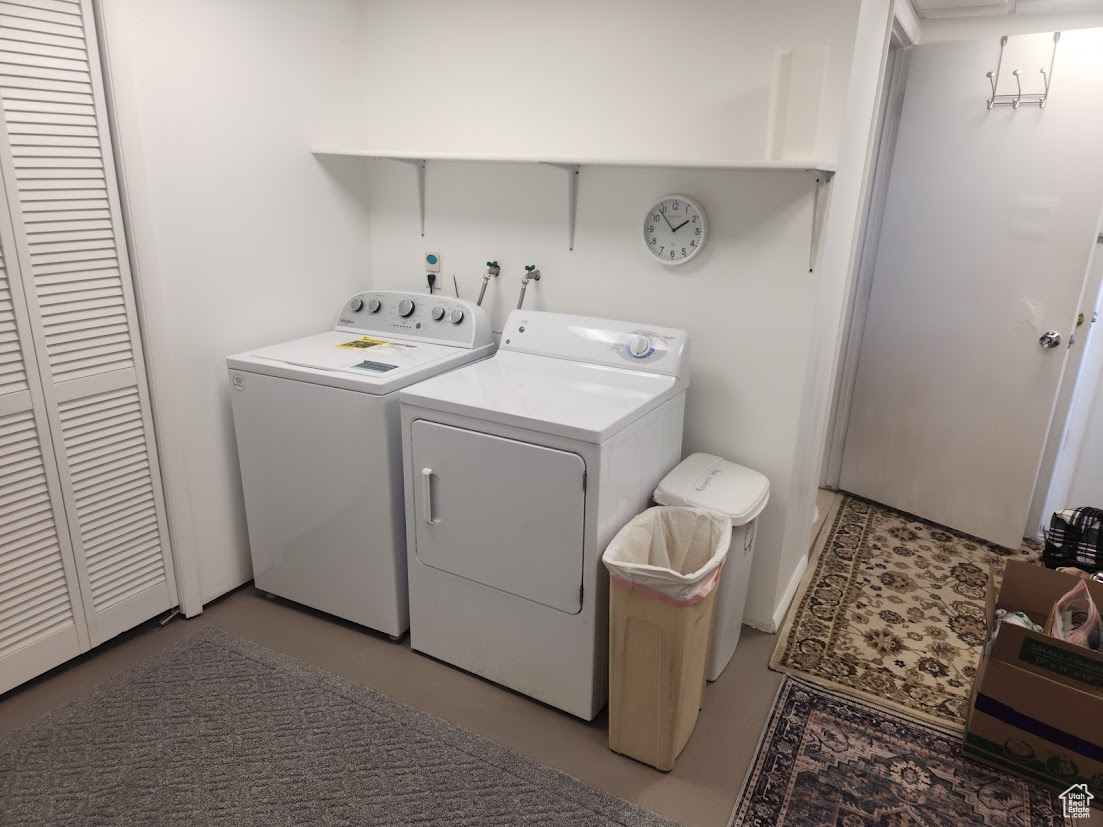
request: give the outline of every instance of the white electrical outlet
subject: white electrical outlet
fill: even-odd
[[[440,257],[439,253],[433,252],[427,252],[424,257],[425,259],[425,269],[427,273],[439,273],[441,269]]]

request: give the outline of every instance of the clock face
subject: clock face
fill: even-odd
[[[705,244],[708,232],[707,218],[703,209],[694,199],[674,194],[662,199],[651,208],[645,217],[643,227],[645,245],[660,262],[669,265],[681,264],[693,258]]]

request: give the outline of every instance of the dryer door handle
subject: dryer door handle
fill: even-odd
[[[439,524],[442,520],[438,517],[434,517],[432,503],[432,479],[434,474],[431,468],[423,468],[421,472],[422,488],[423,519],[428,524]]]

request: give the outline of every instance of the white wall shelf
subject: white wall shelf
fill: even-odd
[[[822,225],[823,198],[822,192],[835,173],[835,165],[830,162],[807,160],[705,160],[642,158],[502,155],[331,148],[313,149],[314,156],[354,157],[391,160],[415,166],[417,179],[421,236],[425,235],[425,177],[427,163],[431,161],[534,164],[550,166],[565,171],[568,176],[568,247],[573,250],[577,201],[577,183],[582,166],[597,166],[734,171],[759,171],[815,174],[816,184],[809,269],[814,271],[819,232]]]

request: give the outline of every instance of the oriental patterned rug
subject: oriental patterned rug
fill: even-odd
[[[788,677],[782,685],[728,827],[962,827],[975,825],[989,827],[1053,827],[1065,824],[1058,795],[1031,782],[975,762],[962,755],[960,735]]]
[[[986,634],[984,604],[990,566],[1011,559],[1030,559],[1040,557],[1041,545],[1028,543],[1013,551],[950,530],[893,509],[847,495],[843,500],[821,550],[809,565],[769,665],[777,671],[791,673],[946,727],[962,730],[975,669]]]

